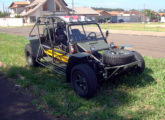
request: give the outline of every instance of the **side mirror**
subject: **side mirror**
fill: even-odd
[[[109,36],[109,31],[107,29],[106,34],[106,38],[110,37]]]

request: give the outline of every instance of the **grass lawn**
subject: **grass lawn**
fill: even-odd
[[[165,24],[163,23],[151,23],[149,24],[145,23],[147,24],[137,23],[118,23],[116,24],[101,24],[101,28],[105,29],[120,30],[126,30],[141,31],[146,31],[161,32],[165,32]]]
[[[53,73],[45,68],[30,68],[26,66],[24,55],[24,46],[28,42],[24,37],[16,36],[5,34],[0,34],[0,60],[7,65],[6,69],[1,69],[1,71],[5,72],[8,76],[14,78],[16,82],[22,85],[22,87],[28,89],[30,93],[34,95],[35,99],[31,102],[34,104],[40,109],[48,112],[59,118],[68,119],[79,120],[83,119],[90,120],[125,120],[129,119],[136,120],[165,120],[165,59],[156,59],[145,57],[146,65],[146,69],[143,75],[135,76],[124,76],[115,80],[105,83],[98,91],[97,95],[93,98],[89,100],[82,99],[75,94],[70,83],[66,83],[64,77]]]

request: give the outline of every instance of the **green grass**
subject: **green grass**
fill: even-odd
[[[163,23],[152,23],[148,24],[136,23],[123,23],[119,24],[119,23],[117,24],[101,24],[101,28],[104,29],[120,30],[125,30],[140,31],[146,31],[161,32],[165,32],[165,24]]]
[[[0,34],[0,59],[3,63],[7,64],[8,68],[3,70],[3,72],[6,72],[8,76],[14,78],[16,82],[22,85],[22,87],[28,89],[36,98],[31,102],[34,104],[40,109],[48,112],[59,118],[64,119],[72,119],[79,120],[83,119],[88,120],[125,120],[129,119],[134,120],[164,120],[165,118],[165,82],[165,59],[154,59],[149,57],[145,57],[146,64],[146,68],[145,72],[141,75],[137,76],[124,76],[115,80],[110,81],[105,83],[98,91],[97,95],[93,98],[89,100],[83,99],[77,96],[73,90],[70,83],[66,83],[64,77],[53,73],[45,68],[33,68],[27,67],[24,57],[24,46],[28,42],[24,37],[16,36],[5,34]]]

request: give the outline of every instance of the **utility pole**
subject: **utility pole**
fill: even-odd
[[[144,16],[144,22],[143,20],[144,24],[144,31],[145,29],[145,9],[146,5],[144,3],[144,14],[143,12]]]
[[[74,16],[74,0],[72,0],[72,13]]]
[[[144,21],[143,21],[145,24],[145,13],[146,5],[144,3],[144,14],[143,12],[144,16]]]
[[[53,14],[55,17],[56,13],[57,1],[55,0],[54,10],[56,11],[53,11]]]
[[[3,9],[3,14],[5,12],[4,3],[3,1],[2,5]]]

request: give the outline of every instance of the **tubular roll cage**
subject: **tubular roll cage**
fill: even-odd
[[[36,22],[31,31],[29,34],[30,38],[31,37],[35,35],[32,35],[32,31],[33,32],[35,27],[37,26],[39,43],[39,49],[37,55],[36,61],[43,66],[61,75],[66,75],[66,69],[52,63],[49,64],[53,65],[56,69],[53,69],[47,65],[42,62],[41,62],[39,58],[40,58],[39,54],[40,52],[45,50],[45,48],[53,50],[52,51],[52,55],[54,56],[54,52],[58,52],[62,54],[66,55],[67,53],[59,51],[54,49],[53,43],[50,32],[49,25],[53,25],[53,28],[55,28],[54,24],[56,24],[55,18],[56,19],[60,19],[66,23],[66,34],[68,39],[67,40],[68,45],[69,49],[69,55],[72,55],[70,43],[71,41],[70,42],[69,30],[70,26],[83,25],[81,26],[85,25],[96,24],[98,27],[105,42],[108,44],[108,43],[98,23],[94,22],[67,22],[63,19],[59,17],[51,16],[47,16],[49,17],[39,17]],[[104,66],[104,64],[98,59],[93,55],[91,53],[91,56],[103,66],[105,70],[105,73],[103,75],[105,79],[109,79],[110,78],[122,68],[125,69],[129,67],[137,65],[140,61],[135,61],[135,62],[124,65],[109,67]],[[46,25],[47,29],[48,27],[48,32],[49,38],[51,45],[51,47],[43,45],[41,42],[40,33],[40,25]],[[107,72],[108,74],[108,70],[113,70],[111,69],[115,69],[111,74],[108,78]],[[46,19],[47,21],[43,23],[41,23],[41,19]],[[53,35],[53,39],[55,40],[55,35]],[[53,62],[55,62],[55,58],[53,57]],[[51,23],[50,24],[50,19],[53,22]],[[53,29],[54,34],[55,33],[55,29]],[[47,56],[49,56],[48,54]],[[60,71],[62,72],[59,72]]]

